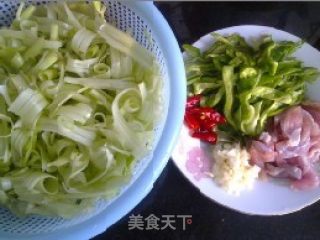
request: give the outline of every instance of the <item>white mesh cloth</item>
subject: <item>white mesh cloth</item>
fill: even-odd
[[[3,239],[1,233],[12,235],[21,236],[21,237],[36,234],[42,234],[51,233],[80,223],[94,216],[106,208],[111,202],[101,201],[96,203],[96,208],[89,214],[84,214],[75,218],[68,220],[56,217],[28,216],[30,217],[21,218],[14,216],[9,210],[0,207],[0,239]],[[152,30],[143,16],[139,16],[124,2],[109,1],[103,0],[107,7],[106,17],[107,21],[111,23],[121,30],[129,32],[139,43],[151,51],[155,56],[160,66],[164,81],[164,93],[168,92],[167,68],[164,63],[163,55],[156,41],[152,36]],[[0,26],[8,26],[14,18],[17,9],[21,1],[16,0],[4,1],[0,0]],[[136,166],[131,183],[122,190],[123,193],[137,178],[141,174],[152,158],[152,154],[151,154],[145,158],[139,161]],[[160,133],[162,132],[163,124],[161,124],[155,129],[156,137],[154,145],[155,146],[159,139]],[[168,105],[168,97],[164,96],[164,115],[166,116]],[[45,4],[52,1],[29,1],[27,3],[38,4]],[[111,200],[115,201],[116,199]]]

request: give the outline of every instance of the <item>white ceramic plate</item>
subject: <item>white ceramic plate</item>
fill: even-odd
[[[287,185],[271,180],[264,181],[258,180],[255,185],[252,191],[245,191],[241,192],[240,196],[235,196],[229,195],[211,179],[191,173],[187,168],[187,162],[189,158],[193,158],[192,162],[197,160],[207,156],[199,140],[192,138],[188,135],[188,131],[184,125],[181,131],[179,140],[173,153],[172,157],[175,163],[189,181],[196,187],[207,197],[224,206],[243,213],[259,215],[279,215],[286,214],[297,211],[315,202],[320,199],[320,187],[307,191],[299,191],[291,189]],[[269,27],[261,26],[245,25],[247,26],[237,26],[223,29],[215,32],[225,35],[237,33],[243,36],[247,41],[251,42],[263,35],[272,35],[273,39],[277,41],[285,40],[294,41],[299,41],[300,39],[292,34]],[[295,56],[304,62],[306,66],[312,66],[320,69],[320,52],[306,43],[296,52]],[[320,79],[313,84],[308,86],[307,95],[309,99],[320,101]],[[214,41],[212,37],[208,34],[197,41],[194,45],[202,50],[208,48]],[[203,166],[204,169],[210,166]]]

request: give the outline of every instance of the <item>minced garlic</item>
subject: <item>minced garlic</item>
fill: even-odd
[[[248,152],[244,149],[241,149],[240,145],[235,143],[234,144],[220,143],[213,147],[213,154],[214,162],[212,171],[213,177],[217,183],[219,185],[225,189],[229,194],[235,195],[239,195],[241,191],[246,190],[251,190],[253,187],[255,181],[258,177],[259,173],[261,169],[257,166],[252,166],[249,164],[250,156]]]

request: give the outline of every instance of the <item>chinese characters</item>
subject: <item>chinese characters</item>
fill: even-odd
[[[187,225],[193,224],[192,223],[192,215],[163,215],[160,217],[155,216],[157,215],[151,214],[149,215],[144,218],[141,214],[136,215],[133,214],[129,216],[128,227],[129,230],[163,230],[167,229],[172,230],[176,230],[177,228],[181,228],[182,230],[186,230]]]

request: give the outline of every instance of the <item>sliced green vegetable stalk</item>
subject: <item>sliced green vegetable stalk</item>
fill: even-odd
[[[223,112],[227,119],[229,125],[223,126],[223,130],[231,134],[235,134],[241,138],[245,136],[258,136],[264,129],[268,118],[274,116],[290,106],[298,104],[303,100],[305,92],[306,83],[315,80],[318,75],[318,71],[314,68],[310,67],[304,67],[303,63],[291,56],[302,44],[302,42],[292,42],[288,41],[276,42],[272,40],[271,36],[261,37],[260,44],[256,49],[249,45],[240,35],[234,34],[227,36],[222,36],[216,33],[212,33],[215,41],[206,51],[202,52],[198,48],[188,45],[183,45],[186,53],[185,63],[188,83],[188,91],[190,95],[201,94],[205,97],[201,103],[204,106],[215,107],[218,111]]]
[[[119,194],[122,186],[130,181],[136,162],[146,156],[153,147],[153,133],[162,115],[162,80],[153,55],[134,40],[129,34],[122,32],[108,23],[104,19],[106,8],[101,2],[94,2],[88,3],[83,2],[50,4],[43,6],[26,6],[22,2],[11,26],[0,30],[0,204],[7,207],[18,215],[35,214],[69,217],[89,211],[98,199],[107,199]]]

